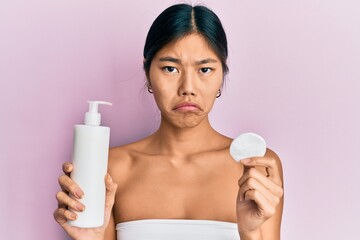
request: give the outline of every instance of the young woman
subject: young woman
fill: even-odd
[[[212,11],[205,7],[181,4],[170,7],[159,15],[149,30],[144,49],[144,69],[146,74],[148,91],[153,95],[161,114],[161,122],[158,130],[153,134],[137,142],[110,149],[108,173],[105,180],[107,189],[105,219],[104,225],[98,228],[85,229],[68,226],[67,221],[76,219],[76,214],[68,210],[68,207],[81,212],[85,207],[78,201],[84,193],[68,176],[72,169],[71,163],[63,164],[64,174],[58,179],[62,189],[57,195],[58,207],[54,213],[55,219],[73,239],[95,240],[100,239],[112,240],[165,239],[258,239],[271,240],[280,239],[280,227],[283,204],[283,185],[281,164],[277,155],[268,148],[264,157],[248,159],[238,163],[232,159],[229,153],[229,147],[232,140],[214,130],[209,123],[208,115],[216,98],[220,96],[224,77],[228,70],[227,63],[227,43],[226,36],[219,19]],[[69,197],[68,193],[73,194],[73,198]]]

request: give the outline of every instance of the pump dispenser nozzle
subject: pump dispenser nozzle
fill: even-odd
[[[84,122],[86,125],[99,126],[101,122],[101,115],[102,114],[98,113],[98,105],[101,104],[108,105],[112,105],[112,103],[103,101],[88,101],[89,105],[89,111],[85,113],[85,118]]]

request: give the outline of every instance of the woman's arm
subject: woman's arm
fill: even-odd
[[[70,163],[66,163],[62,166],[65,174],[59,177],[59,183],[61,187],[62,191],[59,191],[56,196],[58,203],[58,208],[54,212],[54,218],[58,223],[72,239],[77,240],[104,240],[105,235],[105,231],[107,227],[111,221],[112,210],[114,202],[115,195],[117,188],[117,184],[114,183],[109,175],[105,176],[106,192],[105,211],[104,222],[103,226],[98,227],[94,228],[82,228],[76,227],[69,225],[67,221],[76,219],[76,213],[71,212],[67,209],[70,208],[77,209],[77,206],[83,206],[79,201],[82,194],[80,194],[81,190],[80,188],[69,176],[73,169],[73,165]],[[68,195],[70,192],[72,196],[78,196],[73,198]],[[112,231],[115,231],[114,226]],[[74,217],[71,216],[75,213]]]
[[[275,214],[269,219],[261,225],[261,231],[263,238],[263,240],[279,240],[280,238],[281,223],[283,210],[284,200],[284,195],[279,199],[280,201],[278,205],[277,205]],[[266,155],[274,159],[275,159],[277,166],[279,170],[279,174],[281,181],[281,185],[283,189],[284,187],[283,174],[282,164],[280,159],[276,153],[269,149],[268,150]],[[265,176],[267,175],[266,170],[263,167],[262,172]]]
[[[244,165],[244,173],[239,182],[239,191],[237,205],[238,226],[241,239],[248,240],[280,240],[280,229],[283,206],[283,173],[279,157],[272,151],[268,149],[265,156],[261,158],[252,158],[242,162]]]
[[[109,222],[109,224],[105,231],[105,235],[104,240],[116,240],[116,235],[115,222],[114,217],[112,212]]]

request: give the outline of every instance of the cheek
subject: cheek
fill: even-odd
[[[216,99],[216,95],[217,95],[219,90],[221,90],[221,87],[223,79],[223,75],[221,74],[220,74],[211,79],[215,82],[213,82],[210,87],[208,83],[207,86],[203,86],[205,87],[203,88],[208,90],[203,92],[204,101],[207,103],[208,107],[212,107]]]
[[[177,91],[178,86],[178,82],[175,76],[174,77],[168,76],[163,76],[165,75],[160,72],[160,70],[154,70],[150,75],[150,79],[153,90],[155,95],[159,97],[169,98],[169,97],[174,95]]]
[[[207,95],[212,95],[210,96],[216,97],[216,96],[218,92],[221,88],[223,81],[223,74],[216,74],[210,79],[209,79],[211,83],[207,83],[206,86],[207,84],[206,89],[207,87],[208,91],[206,91]]]
[[[170,107],[169,105],[174,95],[174,89],[173,89],[167,84],[161,84],[161,81],[157,81],[160,79],[156,79],[158,80],[153,81],[152,85],[153,89],[153,94],[155,101],[157,105],[160,110],[164,110]]]
[[[212,91],[208,93],[203,97],[205,98],[204,101],[205,101],[208,108],[212,108],[213,105],[216,99],[217,90],[216,92]]]

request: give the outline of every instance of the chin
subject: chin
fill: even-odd
[[[199,122],[187,122],[189,121],[181,122],[183,121],[174,123],[174,126],[178,128],[193,128],[199,125]]]
[[[185,115],[180,118],[172,119],[172,121],[171,121],[174,126],[178,128],[193,128],[199,125],[203,122],[204,118],[203,116],[191,115]]]
[[[190,112],[188,113],[180,113],[182,114],[177,113],[163,114],[162,112],[162,121],[166,121],[169,124],[176,128],[193,128],[199,125],[204,122],[207,116],[208,115],[204,112],[198,113]]]

